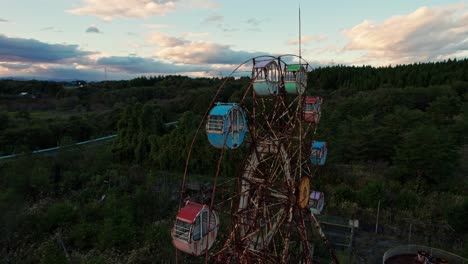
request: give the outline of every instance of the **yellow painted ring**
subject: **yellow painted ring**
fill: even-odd
[[[298,201],[297,200],[299,208],[304,208],[308,205],[310,193],[310,178],[305,176],[301,178],[299,186],[299,190]]]

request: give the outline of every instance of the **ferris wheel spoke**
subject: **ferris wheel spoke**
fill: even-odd
[[[271,228],[267,229],[266,230],[265,240],[259,242],[264,245],[269,245],[271,240],[279,229],[279,228],[283,223],[286,219],[286,215],[285,210],[286,209],[282,208],[273,217],[267,220],[263,224],[263,226],[259,226],[254,230],[250,233],[246,235],[247,236],[243,239],[247,239],[250,238],[259,233],[262,229],[266,228],[267,222],[268,224],[271,220]]]
[[[284,108],[284,109],[283,113],[279,116],[279,120],[280,119],[286,116],[287,116],[287,122],[291,122],[289,121],[293,120],[293,114],[290,112],[292,112],[289,106],[287,106],[285,102],[283,101],[285,100],[281,100],[281,103]]]

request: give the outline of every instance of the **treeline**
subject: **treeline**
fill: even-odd
[[[348,90],[349,94],[359,91],[372,90],[382,87],[395,87],[399,88],[406,87],[424,87],[449,84],[454,85],[458,83],[463,86],[463,82],[468,82],[468,59],[456,60],[457,59],[439,62],[419,63],[405,65],[401,65],[382,67],[377,68],[369,66],[338,66],[319,68],[309,75],[309,87],[320,90],[335,90],[341,88]]]

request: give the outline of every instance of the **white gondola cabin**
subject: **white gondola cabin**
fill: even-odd
[[[199,256],[203,254],[212,247],[216,238],[218,230],[219,219],[215,211],[210,210],[208,206],[189,201],[179,212],[177,216],[176,221],[172,230],[172,238],[174,246],[181,251],[192,255]]]
[[[307,77],[306,70],[303,65],[299,64],[293,64],[291,65],[287,65],[285,69],[285,76],[284,80],[286,93],[289,94],[301,94],[305,91],[307,84]]]
[[[310,195],[309,205],[310,207],[311,212],[316,215],[320,215],[323,210],[325,202],[324,193],[322,192],[316,191],[312,191]]]
[[[306,96],[304,102],[303,111],[304,121],[310,123],[318,124],[321,114],[321,106],[323,102],[322,98],[318,96]]]
[[[279,91],[280,72],[277,63],[273,60],[265,60],[263,61],[259,61],[254,63],[252,74],[252,79],[254,80],[253,87],[255,92],[258,96],[262,96],[277,95]]]
[[[211,145],[217,148],[221,148],[225,147],[229,149],[237,149],[243,142],[246,131],[246,119],[243,110],[238,105],[231,103],[217,103],[217,105],[211,109],[207,120],[206,127],[205,127],[208,139]]]

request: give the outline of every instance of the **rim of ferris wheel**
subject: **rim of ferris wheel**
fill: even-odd
[[[310,194],[310,198],[309,205],[311,212],[316,215],[320,215],[323,210],[325,202],[325,196],[323,192],[313,190]]]
[[[322,141],[313,141],[313,143],[311,147],[311,155],[310,159],[312,163],[312,164],[317,165],[323,166],[325,164],[327,156],[327,143]]]
[[[253,86],[255,93],[259,96],[263,96],[278,95],[279,91],[281,74],[280,69],[275,59],[266,60],[254,61],[252,73],[252,78],[254,81]]]
[[[217,148],[221,148],[236,149],[243,143],[245,136],[247,125],[244,112],[241,107],[234,103],[216,103],[216,105],[210,110],[205,127],[208,139],[211,145]]]
[[[203,254],[212,247],[216,239],[218,230],[219,218],[214,210],[210,210],[208,206],[189,201],[188,201],[185,206],[181,208],[177,215],[171,234],[173,243],[176,248],[181,251],[195,256],[199,256]]]
[[[284,79],[285,89],[285,90],[287,94],[295,94],[293,95],[301,94],[305,91],[307,84],[307,73],[305,67],[301,64],[290,64],[285,67]]]
[[[323,102],[323,98],[319,96],[306,96],[304,100],[304,104],[303,111],[304,121],[310,123],[318,124],[320,120],[321,114],[321,106]]]
[[[312,132],[312,141],[316,130],[313,125],[303,126],[304,118],[298,118],[297,111],[304,106],[302,94],[293,99],[289,96],[275,96],[271,101],[270,90],[266,91],[265,96],[259,96],[254,86],[258,74],[269,65],[277,66],[278,80],[278,94],[285,95],[284,85],[284,70],[287,64],[280,58],[284,56],[298,56],[289,54],[277,57],[269,56],[261,56],[247,60],[238,66],[228,77],[232,77],[244,65],[252,65],[252,78],[239,103],[242,107],[244,118],[249,120],[249,125],[243,124],[249,131],[249,148],[242,148],[244,156],[243,163],[235,163],[237,179],[217,184],[218,177],[229,171],[227,166],[222,166],[225,149],[230,149],[225,145],[231,131],[224,129],[224,119],[217,117],[223,121],[221,129],[206,129],[207,134],[211,133],[224,137],[220,148],[209,209],[230,215],[231,222],[222,242],[214,245],[216,252],[208,255],[208,243],[205,247],[205,264],[214,256],[216,262],[273,262],[284,263],[293,262],[312,263],[311,246],[310,242],[316,234],[310,228],[320,228],[319,224],[307,225],[306,218],[313,217],[310,207],[301,208],[297,196],[301,194],[299,186],[303,177],[313,177],[319,170],[312,170],[312,164],[307,161],[312,158],[309,151],[301,152],[303,148],[311,148],[303,145],[302,137],[291,135],[291,131],[300,132],[305,137]],[[212,110],[217,107],[238,105],[224,103],[214,104],[229,78],[225,78],[215,94],[199,125],[193,138],[187,156],[181,190],[182,196],[191,161],[191,154],[202,127],[206,128]],[[193,254],[194,249],[189,248],[184,251]],[[321,240],[326,244],[326,237],[320,235]],[[333,250],[329,248],[329,253],[334,259]],[[300,254],[291,254],[298,249]],[[214,203],[214,199],[222,201]],[[195,251],[195,255],[203,251]]]

